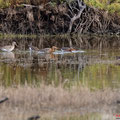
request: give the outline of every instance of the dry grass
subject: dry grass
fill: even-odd
[[[25,85],[27,86],[19,86],[16,88],[6,88],[0,87],[0,95],[1,97],[6,96],[10,99],[4,103],[0,104],[0,120],[27,120],[27,118],[33,115],[40,115],[41,117],[41,119],[47,118],[52,119],[54,115],[55,116],[59,116],[58,117],[62,115],[62,116],[67,115],[72,113],[79,114],[83,112],[83,108],[87,110],[92,110],[94,107],[95,106],[103,104],[108,106],[114,103],[118,100],[120,100],[119,91],[115,90],[114,91],[109,89],[105,90],[100,90],[95,92],[91,92],[89,89],[81,87],[82,88],[73,88],[70,90],[66,90],[59,86],[60,87],[57,87],[41,85],[42,86],[38,88],[36,87],[32,87]]]

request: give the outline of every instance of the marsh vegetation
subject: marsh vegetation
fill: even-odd
[[[47,0],[0,0],[0,47],[3,46],[10,45],[13,41],[17,43],[16,49],[11,52],[4,52],[0,51],[0,120],[32,120],[33,117],[40,118],[40,120],[90,120],[97,119],[102,120],[107,119],[111,120],[116,119],[116,114],[120,112],[119,104],[120,102],[120,55],[119,51],[120,43],[120,4],[119,0]],[[51,53],[47,54],[28,50],[31,44],[41,50],[55,46],[61,51],[61,47],[75,48],[84,52],[73,52],[58,54]]]
[[[16,120],[26,120],[30,117],[35,115],[39,115],[41,119],[51,120],[55,119],[60,120],[65,120],[88,119],[98,118],[102,120],[107,117],[108,119],[115,118],[114,114],[116,114],[119,110],[119,103],[120,99],[119,92],[120,82],[119,78],[120,73],[119,58],[119,37],[111,36],[113,37],[99,36],[98,38],[95,36],[76,36],[72,37],[64,36],[54,36],[48,37],[48,36],[20,38],[15,36],[10,39],[9,40],[7,36],[2,38],[1,45],[8,44],[12,41],[16,41],[19,46],[16,47],[15,51],[8,53],[0,52],[0,97],[8,97],[9,99],[3,103],[0,104],[1,109],[0,110],[0,119],[9,120],[9,119]],[[31,42],[40,49],[53,46],[54,45],[60,48],[67,46],[73,46],[85,51],[84,53],[72,53],[59,55],[49,54],[41,54],[34,52],[30,53],[28,46]]]

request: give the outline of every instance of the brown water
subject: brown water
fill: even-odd
[[[1,45],[9,44],[12,41],[16,41],[18,45],[16,49],[12,52],[8,53],[4,52],[0,52],[0,84],[4,86],[15,86],[21,84],[21,85],[28,84],[33,84],[38,86],[42,83],[47,84],[45,85],[54,84],[55,86],[62,85],[66,88],[69,88],[75,86],[84,86],[92,90],[97,90],[102,89],[109,88],[113,89],[120,88],[120,58],[119,45],[120,37],[98,37],[96,40],[96,37],[86,37],[68,38],[55,37],[45,38],[40,38],[33,38],[35,39],[29,38],[12,38],[8,40],[8,38],[1,39]],[[66,47],[73,46],[85,51],[84,53],[71,53],[59,55],[49,54],[42,54],[34,52],[30,53],[28,46],[31,42],[40,49],[53,46],[54,45],[60,48],[65,46]],[[89,113],[85,116],[83,115],[78,118],[74,117],[71,119],[80,119],[84,118],[85,119],[89,118],[96,120],[101,120],[105,119],[106,120],[111,118],[114,112],[114,115],[119,108],[117,105],[117,109],[113,110],[113,106],[111,109],[112,113],[108,112],[104,113],[100,113],[100,109],[95,112]]]

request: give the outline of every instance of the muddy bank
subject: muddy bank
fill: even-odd
[[[83,3],[80,1],[74,1],[70,3],[65,3],[57,5],[49,4],[49,3],[45,5],[38,5],[40,6],[34,5],[22,4],[20,7],[1,9],[0,12],[0,32],[5,33],[9,33],[32,34],[48,34],[69,33],[73,32],[78,33],[88,33],[107,34],[105,33],[114,34],[120,34],[120,18],[117,14],[111,15],[110,13],[109,15],[107,11],[101,11],[97,9],[88,7]]]

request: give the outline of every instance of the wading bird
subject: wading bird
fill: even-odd
[[[12,45],[10,45],[4,46],[0,48],[2,50],[0,51],[6,52],[10,52],[14,50],[15,46],[16,44],[17,46],[16,42],[13,42]]]

